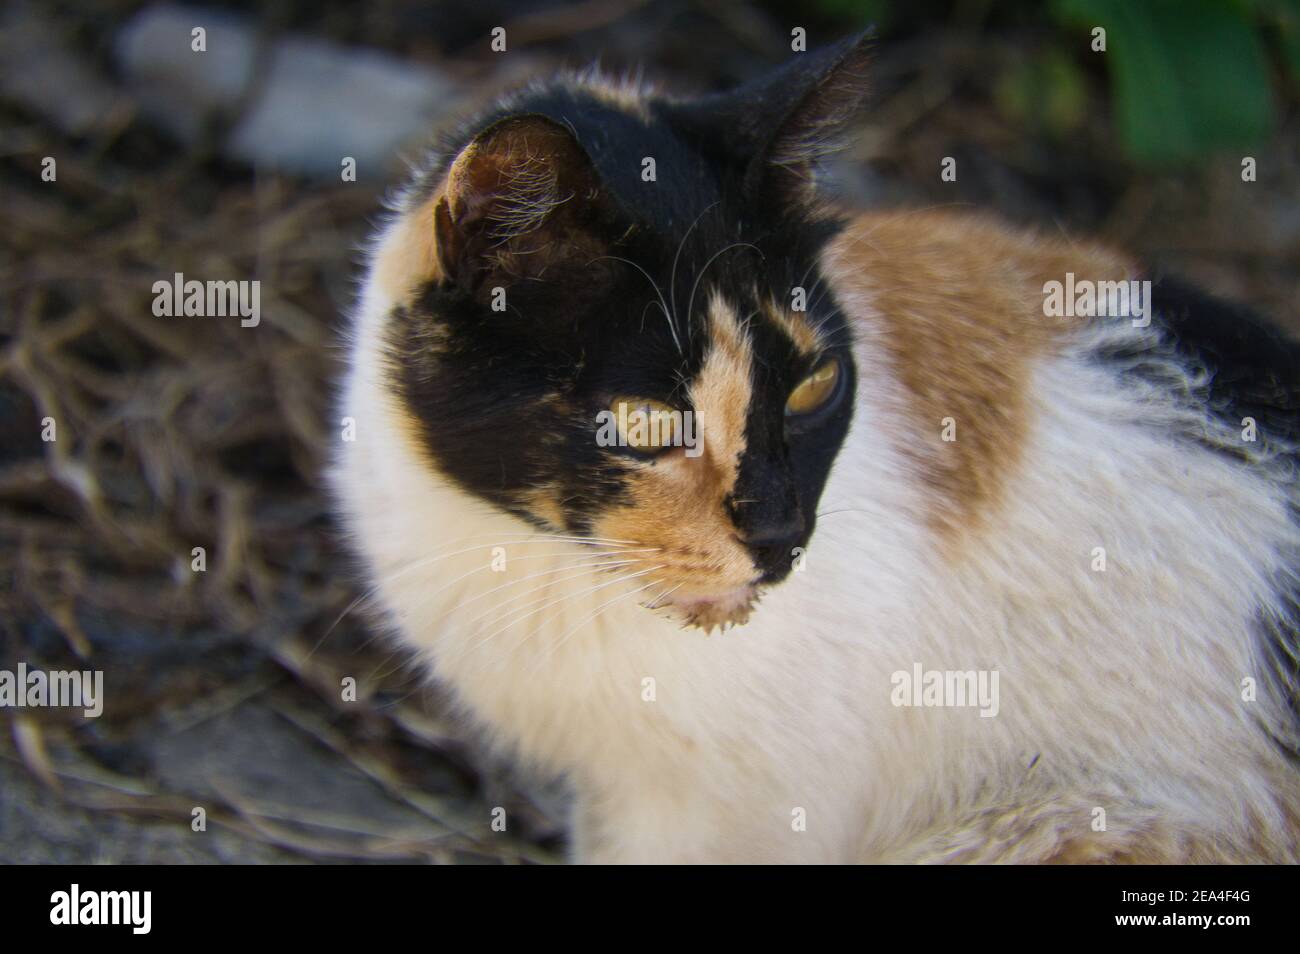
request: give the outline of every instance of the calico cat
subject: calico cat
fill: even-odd
[[[1297,345],[1251,316],[1165,279],[1125,315],[1055,317],[1044,303],[1052,283],[1149,281],[1138,263],[1105,247],[1017,230],[964,212],[849,212],[827,197],[817,170],[866,97],[867,43],[856,37],[730,93],[685,101],[586,74],[531,86],[479,117],[416,174],[375,243],[356,315],[340,414],[355,422],[355,439],[341,444],[333,479],[343,517],[395,628],[470,714],[517,757],[573,783],[573,857],[586,862],[1199,862],[1300,860],[1300,775],[1297,771]],[[695,453],[680,440],[688,412],[699,427]]]

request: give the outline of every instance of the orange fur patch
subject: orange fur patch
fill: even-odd
[[[752,397],[753,356],[750,341],[737,316],[735,309],[715,295],[709,302],[711,343],[700,372],[690,391],[691,401],[698,416],[704,443],[704,457],[720,472],[726,493],[730,493],[736,482],[739,461],[746,447],[745,428]]]
[[[567,530],[567,519],[556,487],[547,484],[547,486],[535,488],[522,495],[519,502],[529,513],[545,521],[556,531],[562,532]]]
[[[1069,327],[1086,319],[1045,317],[1043,285],[1073,272],[1078,280],[1122,280],[1137,274],[1133,264],[1101,247],[1016,231],[970,215],[923,211],[908,213],[872,213],[857,217],[829,247],[822,260],[825,272],[859,334],[882,346],[906,392],[909,432],[900,435],[937,495],[932,519],[947,535],[979,520],[996,505],[1008,475],[1019,460],[1031,413],[1027,384],[1032,367],[1048,355]],[[944,421],[950,417],[955,425],[955,441],[943,441]]]
[[[766,310],[767,317],[780,328],[793,343],[798,351],[805,356],[815,355],[824,349],[826,343],[819,329],[807,312],[798,312],[772,301]]]

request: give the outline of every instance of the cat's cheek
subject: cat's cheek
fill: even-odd
[[[716,473],[703,460],[676,453],[633,465],[625,479],[624,502],[602,514],[592,525],[592,536],[646,549],[647,578],[660,582],[665,593],[669,588],[693,599],[703,599],[749,586],[758,573],[746,548],[739,541],[723,504],[723,486]]]

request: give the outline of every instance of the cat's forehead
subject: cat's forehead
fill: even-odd
[[[802,352],[812,354],[825,346],[813,322],[799,313],[807,308],[809,285],[815,281],[815,258],[834,231],[833,224],[779,218],[774,210],[756,206],[742,191],[743,168],[696,128],[685,130],[676,122],[672,103],[655,96],[654,91],[587,73],[568,85],[539,92],[512,107],[561,116],[590,157],[604,185],[634,224],[638,262],[655,271],[653,277],[673,312],[689,313],[693,320],[681,332],[698,343],[709,341],[715,326],[710,305],[732,316],[746,335],[759,323],[775,323]]]

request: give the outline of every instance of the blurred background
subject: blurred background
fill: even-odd
[[[522,777],[486,752],[416,669],[375,630],[322,491],[344,316],[356,290],[358,251],[390,190],[437,128],[485,104],[506,87],[566,65],[639,72],[677,93],[725,89],[790,57],[791,30],[802,26],[813,49],[873,23],[879,35],[874,102],[853,147],[835,170],[846,196],[863,205],[959,204],[988,209],[1025,224],[1098,236],[1218,293],[1244,301],[1296,328],[1300,284],[1300,4],[1295,0],[1059,0],[1051,2],[602,0],[576,2],[333,0],[182,4],[10,0],[0,14],[0,666],[104,671],[106,705],[98,720],[69,709],[0,709],[0,862],[556,861],[564,856],[563,786]],[[154,316],[152,286],[179,271],[188,278],[261,281],[261,322]],[[957,182],[940,181],[942,158],[956,158]],[[491,810],[506,808],[507,832],[491,831]],[[506,29],[507,52],[491,50],[492,28]],[[340,699],[344,677],[357,679],[357,701]],[[192,831],[194,808],[206,810],[207,831]],[[42,441],[42,419],[56,421],[57,440]],[[195,546],[205,551],[206,570],[193,570]]]

